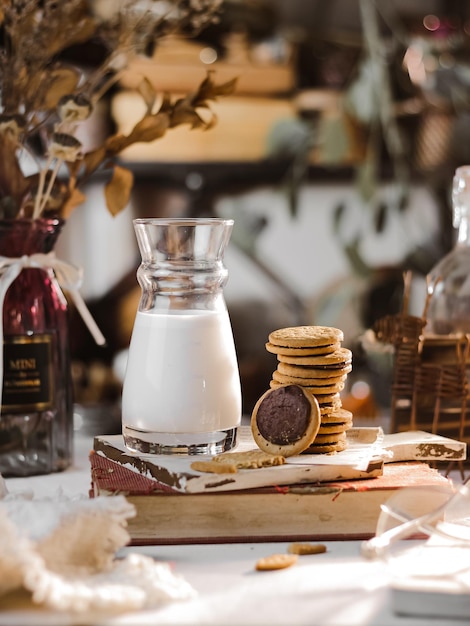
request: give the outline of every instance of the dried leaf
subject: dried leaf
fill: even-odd
[[[171,112],[173,107],[170,94],[169,94],[165,92],[162,98],[162,102],[159,109],[159,112],[164,113],[164,112],[169,113]]]
[[[54,132],[73,136],[77,128],[55,110],[61,98],[68,94],[89,98],[95,102],[108,92],[119,78],[121,70],[132,55],[147,51],[162,36],[174,29],[186,32],[210,23],[219,10],[202,3],[190,3],[183,15],[170,11],[162,15],[136,10],[135,0],[108,3],[104,16],[102,9],[87,0],[0,0],[0,25],[3,29],[2,98],[2,112],[17,117],[16,128],[8,129],[16,138],[6,146],[5,139],[0,147],[0,203],[7,215],[13,212],[16,203],[18,215],[30,215],[38,206],[35,197],[47,196],[47,202],[40,204],[39,209],[51,214],[58,211],[64,200],[63,213],[66,217],[85,197],[76,187],[85,185],[93,173],[100,168],[105,169],[111,160],[132,144],[153,141],[162,137],[171,126],[187,124],[192,128],[210,129],[218,121],[208,104],[219,96],[234,93],[236,78],[218,86],[211,70],[192,95],[175,101],[167,94],[163,96],[159,111],[155,113],[157,99],[155,89],[146,77],[137,87],[146,105],[146,113],[128,135],[117,133],[106,139],[103,144],[77,159],[74,163],[68,163],[68,184],[52,162],[51,136]],[[105,191],[108,208],[114,216],[128,203],[133,176],[126,169],[112,165],[114,174]],[[29,151],[45,157],[34,176],[24,177],[17,161],[21,146],[18,141],[27,144]],[[83,42],[100,45],[99,62],[89,64],[87,49],[79,59],[86,67],[75,68],[61,61],[77,54],[69,48]]]
[[[131,171],[125,168],[115,165],[112,178],[105,187],[105,197],[107,207],[111,215],[115,216],[123,210],[128,204],[133,183],[133,175]]]
[[[116,155],[118,154],[130,144],[129,140],[127,136],[121,133],[117,133],[109,137],[106,140],[103,147],[104,151],[103,160],[105,156]]]
[[[223,96],[231,95],[235,92],[238,81],[238,77],[236,77],[224,83],[215,86],[214,97]]]
[[[98,148],[85,154],[83,158],[83,163],[85,167],[84,176],[88,176],[96,170],[101,164],[106,157],[107,152],[105,144]]]
[[[39,102],[39,106],[48,110],[55,109],[61,97],[74,91],[78,84],[80,76],[76,70],[69,68],[60,68],[51,72],[42,77],[41,92],[42,99]]]
[[[172,128],[184,124],[188,124],[193,129],[205,127],[206,123],[192,106],[188,99],[179,99],[175,105],[171,117],[170,125]]]
[[[158,113],[153,115],[147,115],[139,122],[135,126],[129,135],[125,138],[127,142],[124,147],[137,142],[150,142],[162,137],[170,126],[170,121],[168,115],[165,113]]]
[[[93,171],[102,163],[105,158],[118,155],[130,145],[140,142],[151,142],[162,137],[170,127],[174,127],[183,124],[189,124],[192,129],[201,128],[210,129],[217,123],[217,117],[209,108],[206,100],[215,97],[216,95],[230,93],[235,85],[236,79],[221,85],[214,85],[209,73],[207,78],[201,83],[195,98],[199,108],[204,108],[210,110],[210,118],[206,120],[195,110],[192,97],[180,98],[173,105],[169,95],[165,94],[158,112],[154,114],[146,114],[134,127],[128,135],[116,134],[108,138],[102,147],[84,156],[85,171],[88,176]],[[148,108],[153,105],[154,89],[143,81],[141,85],[142,93]]]
[[[163,136],[169,125],[169,119],[167,113],[158,113],[153,115],[146,115],[143,119],[138,122],[129,135],[125,135],[118,133],[107,138],[104,144],[98,148],[84,155],[83,160],[84,168],[84,177],[88,176],[96,170],[103,162],[107,158],[111,158],[119,154],[127,147],[137,142],[150,142]]]
[[[76,184],[77,179],[79,172],[83,165],[83,157],[79,158],[72,162],[68,161],[66,164],[70,176],[69,179],[69,189],[72,189]]]
[[[207,130],[213,127],[217,122],[217,118],[211,110],[209,105],[209,101],[216,100],[219,95],[228,95],[233,93],[237,82],[236,78],[220,85],[215,84],[212,78],[213,71],[209,71],[195,93],[179,99],[172,106],[167,99],[164,104],[166,112],[171,110],[171,127],[175,127],[182,124],[186,124],[190,125],[191,129],[203,128]],[[200,109],[206,109],[211,112],[208,120],[204,119],[197,110]]]
[[[66,219],[70,216],[74,209],[81,204],[86,200],[86,195],[79,190],[76,186],[71,192],[67,199],[63,205],[61,212],[61,216]]]
[[[138,87],[138,91],[144,100],[147,110],[147,114],[151,114],[156,101],[156,92],[152,84],[148,78],[144,77]]]
[[[212,79],[213,71],[208,71],[206,78],[203,80],[194,96],[192,98],[192,102],[194,106],[200,106],[208,100],[214,100],[219,96],[223,95],[224,96],[233,94],[238,80],[237,78],[231,79],[231,80],[219,85],[215,84]]]
[[[66,32],[62,33],[63,37],[57,37],[50,42],[49,51],[50,56],[57,54],[62,50],[71,46],[79,44],[90,40],[97,28],[95,20],[88,16],[76,16],[70,15],[68,18],[69,25],[73,25],[73,28],[68,28]]]
[[[24,198],[30,190],[32,183],[31,179],[25,177],[18,163],[16,156],[15,143],[9,134],[5,133],[0,135],[0,197],[7,197],[12,198],[18,208],[21,207]]]
[[[206,131],[211,129],[216,125],[218,121],[218,117],[215,113],[211,112],[211,116],[209,120],[206,122],[205,123],[204,130]]]

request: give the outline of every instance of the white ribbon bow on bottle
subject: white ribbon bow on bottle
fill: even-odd
[[[40,253],[18,257],[8,257],[0,256],[0,401],[3,393],[3,309],[5,297],[8,289],[24,268],[33,268],[47,270],[52,269],[59,286],[67,290],[87,327],[98,345],[104,345],[106,340],[95,322],[79,291],[82,281],[82,270],[70,264],[56,258],[54,252],[46,254]]]

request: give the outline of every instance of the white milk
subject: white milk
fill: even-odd
[[[153,432],[174,433],[210,432],[232,428],[239,425],[241,417],[241,396],[239,375],[231,325],[227,311],[220,312],[204,311],[184,311],[172,313],[137,313],[130,345],[122,398],[122,420],[124,426]]]

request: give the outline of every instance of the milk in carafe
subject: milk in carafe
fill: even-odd
[[[219,312],[194,310],[168,313],[137,313],[128,356],[128,370],[123,387],[122,406],[123,424],[127,427],[144,431],[168,433],[186,433],[218,431],[238,426],[241,413],[240,384],[228,311]]]

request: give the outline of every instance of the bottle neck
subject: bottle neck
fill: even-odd
[[[458,229],[457,245],[462,246],[470,246],[470,227],[469,223],[470,213],[470,166],[462,166],[456,170],[453,180],[452,192],[453,220],[454,227]]]
[[[470,246],[470,225],[468,217],[466,215],[461,217],[459,221],[458,228],[457,244],[460,245]]]

